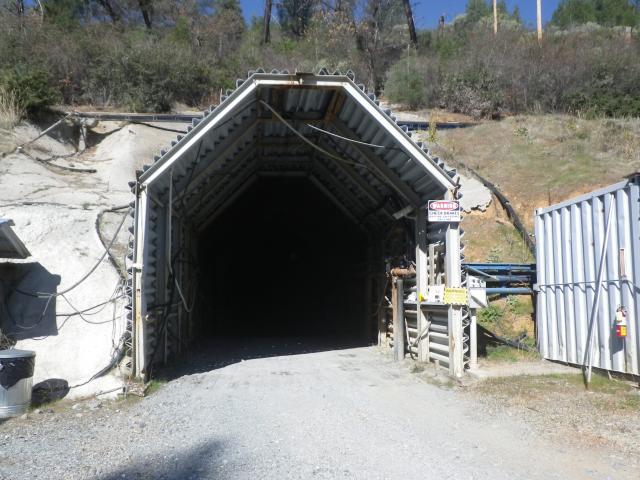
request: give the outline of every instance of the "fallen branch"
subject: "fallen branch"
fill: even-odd
[[[533,352],[538,351],[522,342],[526,338],[526,334],[522,334],[521,336],[514,340],[508,339],[504,337],[499,336],[482,326],[483,325],[478,324],[477,327],[480,333],[481,333],[488,337],[492,340],[497,343],[502,344],[518,349]]]
[[[34,156],[30,154],[26,151],[21,148],[23,147],[18,147],[16,151],[26,156],[34,161],[41,163],[48,167],[52,167],[71,172],[78,173],[95,173],[98,171],[96,169],[86,168],[81,168],[69,167],[56,164],[51,162],[57,159],[64,158],[70,158],[76,155],[76,153],[67,155],[53,156],[49,158],[45,159],[41,159]]]

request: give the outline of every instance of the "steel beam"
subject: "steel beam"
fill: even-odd
[[[415,243],[416,247],[415,256],[416,263],[417,309],[418,351],[418,357],[419,361],[427,362],[429,357],[429,322],[427,317],[421,307],[422,299],[427,297],[427,291],[429,270],[427,236],[427,216],[424,208],[418,208],[415,213]]]
[[[449,353],[449,374],[459,379],[463,374],[463,343],[462,320],[462,307],[458,305],[450,305],[448,311]],[[450,223],[447,229],[445,239],[446,252],[445,255],[445,277],[446,287],[451,287],[455,288],[461,286],[460,232],[458,223]]]

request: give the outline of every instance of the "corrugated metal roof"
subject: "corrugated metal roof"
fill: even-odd
[[[26,247],[11,227],[14,226],[14,222],[9,219],[0,219],[0,258],[25,259],[31,255]]]
[[[138,174],[139,182],[152,183],[161,198],[169,191],[169,175],[153,177],[170,163],[175,190],[190,212],[199,212],[195,223],[200,224],[226,201],[222,195],[240,186],[245,172],[252,169],[258,174],[263,171],[301,171],[321,182],[337,196],[357,216],[367,215],[365,221],[374,225],[389,222],[392,212],[408,204],[425,203],[432,198],[439,198],[456,183],[456,173],[436,157],[432,157],[423,145],[411,141],[409,132],[399,127],[390,111],[381,109],[375,96],[354,84],[352,74],[338,75],[321,71],[318,75],[275,72],[268,74],[258,71],[237,82],[238,88],[224,97],[221,104],[205,113],[203,119],[196,119],[186,135],[178,137],[168,150],[162,152]],[[263,102],[274,108],[300,133],[320,148],[334,154],[330,157],[307,145],[285,124],[264,107]],[[375,148],[350,142],[340,136],[383,147]],[[243,92],[257,84],[250,95],[242,96]],[[370,106],[375,108],[379,118],[372,118]],[[405,145],[410,145],[416,150],[410,151]],[[381,210],[373,214],[368,213],[373,209]],[[347,92],[344,85],[354,88]]]

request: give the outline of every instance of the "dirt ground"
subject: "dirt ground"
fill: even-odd
[[[394,363],[388,354],[374,347],[342,349],[303,345],[291,341],[286,345],[275,339],[245,339],[240,343],[211,344],[182,362],[181,370],[144,399],[125,402],[92,401],[67,404],[51,408],[45,406],[23,418],[0,424],[0,478],[14,480],[40,478],[52,479],[279,479],[422,479],[426,478],[507,480],[590,479],[636,479],[639,464],[637,419],[609,425],[609,417],[597,417],[587,401],[577,405],[585,409],[584,420],[562,412],[570,405],[570,396],[541,383],[541,391],[520,383],[497,386],[487,381],[470,386],[460,385],[428,368],[419,371],[412,362]],[[588,419],[595,431],[613,432],[625,424],[629,431],[619,438],[636,452],[618,449],[607,433],[594,442],[581,424]],[[529,396],[539,402],[530,405],[541,413],[520,406],[520,398]],[[555,410],[542,410],[553,401]]]
[[[506,414],[523,420],[552,440],[579,448],[603,448],[608,456],[618,462],[624,462],[628,455],[636,455],[640,450],[640,391],[637,384],[620,380],[611,380],[598,374],[594,376],[589,390],[585,389],[581,372],[577,370],[573,373],[542,375],[519,375],[508,377],[488,378],[468,388],[465,393],[483,406],[489,416]]]

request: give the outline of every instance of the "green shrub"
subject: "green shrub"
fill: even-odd
[[[490,305],[487,307],[479,310],[478,314],[480,323],[484,325],[491,326],[501,321],[503,316],[503,312],[500,308],[495,305]]]
[[[134,37],[107,52],[98,54],[88,71],[83,83],[84,98],[91,103],[124,105],[134,111],[150,111],[159,112],[168,111],[176,101],[195,107],[215,88],[215,79],[204,60],[170,39],[159,41],[151,37]]]
[[[405,59],[400,61],[392,66],[389,72],[385,87],[385,95],[390,101],[408,106],[411,108],[416,108],[427,104],[425,79],[422,74],[415,66],[413,61]]]
[[[0,74],[0,85],[7,91],[12,92],[16,97],[19,107],[29,113],[35,113],[45,110],[59,100],[59,93],[52,87],[50,78],[46,71],[23,66],[17,66],[10,70],[6,70]]]

